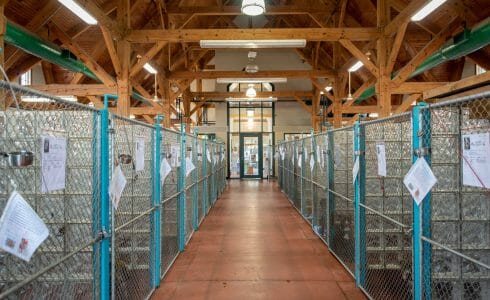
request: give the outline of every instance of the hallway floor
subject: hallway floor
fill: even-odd
[[[292,206],[275,182],[259,181],[245,181],[231,180],[227,189],[193,237],[184,253],[180,255],[151,299],[303,299],[365,299],[362,293],[356,289],[353,279],[335,258],[331,255],[326,247]]]

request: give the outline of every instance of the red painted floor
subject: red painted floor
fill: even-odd
[[[203,223],[199,231],[195,233],[186,250],[178,258],[154,294],[152,299],[288,299],[365,299],[362,293],[356,289],[353,279],[341,265],[329,252],[327,248],[313,232],[310,227],[300,216],[274,182],[258,181],[241,181],[235,180],[230,182],[226,191],[216,203]]]

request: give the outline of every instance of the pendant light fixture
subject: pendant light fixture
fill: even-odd
[[[265,5],[264,0],[244,0],[242,1],[241,12],[243,13],[250,16],[257,16],[262,14],[265,13]]]
[[[256,91],[253,86],[253,84],[250,84],[248,89],[246,91],[246,96],[252,98],[256,96],[257,95]]]

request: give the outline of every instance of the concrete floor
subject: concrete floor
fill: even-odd
[[[329,252],[326,247],[292,206],[275,182],[259,181],[242,181],[234,180],[229,182],[229,186],[193,237],[184,253],[180,255],[151,299],[299,299],[365,299],[362,293],[356,289],[353,279]]]

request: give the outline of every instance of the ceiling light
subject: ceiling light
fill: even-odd
[[[368,117],[369,116],[371,118],[378,118],[379,116],[379,114],[375,112],[376,113],[369,113]]]
[[[254,85],[249,85],[249,87],[246,91],[246,96],[249,97],[253,98],[254,97],[257,95],[256,91],[253,86]]]
[[[325,91],[329,92],[333,89],[332,86],[328,85],[330,86],[325,87]]]
[[[257,83],[261,83],[265,82],[270,83],[285,83],[287,82],[287,78],[217,78],[217,83],[252,83],[250,84]]]
[[[258,65],[253,63],[250,63],[246,65],[245,70],[246,73],[256,73],[260,70],[259,69]]]
[[[71,0],[57,0],[81,19],[85,22],[90,25],[95,25],[97,24],[97,20],[84,9],[77,3],[75,1]]]
[[[263,14],[265,11],[265,5],[264,0],[244,0],[242,1],[241,12],[243,13],[250,16],[255,16]]]
[[[201,40],[200,43],[201,48],[304,48],[306,45],[306,39],[284,39],[282,40]]]
[[[229,102],[270,102],[277,101],[277,97],[271,97],[267,98],[265,97],[257,98],[257,97],[252,99],[248,98],[237,98],[229,97],[225,99],[225,100]]]
[[[435,10],[440,6],[448,0],[432,0],[423,7],[412,16],[411,20],[414,21],[420,21],[426,17],[428,15]]]
[[[156,74],[158,73],[156,69],[152,67],[149,63],[145,63],[143,67],[144,67],[145,70],[152,74]]]
[[[364,64],[360,61],[357,62],[352,66],[348,69],[348,72],[355,72],[360,69],[363,65]]]

